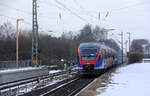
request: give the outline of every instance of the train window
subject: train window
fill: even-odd
[[[96,57],[83,57],[83,60],[87,61],[91,61],[95,60]]]
[[[94,48],[87,48],[85,49],[86,48],[80,50],[81,57],[82,56],[96,56],[98,52],[98,49]]]

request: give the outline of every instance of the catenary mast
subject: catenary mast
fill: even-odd
[[[37,0],[33,0],[33,15],[32,20],[33,18],[32,25],[32,64],[34,64],[36,66],[40,65],[39,64],[39,40],[38,27],[37,12]]]

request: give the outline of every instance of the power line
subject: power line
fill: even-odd
[[[141,5],[146,4],[150,1],[144,1],[146,2],[135,3],[137,4],[130,5],[123,7],[115,9],[109,10],[112,11],[118,11],[130,8],[135,7]]]
[[[65,9],[57,5],[52,3],[53,2],[47,1],[43,1],[45,2],[41,2],[39,3],[43,3],[47,5],[51,5],[61,10],[66,11]],[[42,15],[47,19],[50,19],[50,17]]]
[[[81,11],[80,12],[80,14],[86,14],[86,16],[90,16],[92,18],[98,19],[98,18],[90,14],[90,12],[78,9],[71,6],[69,6],[69,7],[77,12]],[[85,9],[83,8],[79,7],[82,9]],[[74,2],[75,2],[75,1],[74,0]],[[79,6],[79,5],[78,4],[78,6]]]
[[[19,9],[9,6],[3,3],[0,3],[0,5],[3,5],[1,6],[6,7],[12,10],[13,10],[23,13],[30,15],[32,15],[32,13]],[[6,18],[8,18],[12,20],[16,20],[17,18],[12,17],[0,14],[0,16],[2,16]],[[29,25],[30,25],[32,24],[26,21],[23,22]]]
[[[107,11],[107,14],[108,12],[113,12],[113,11],[120,11],[120,10],[128,9],[128,8],[135,7],[140,5],[142,5],[148,2],[147,0],[146,2],[140,2],[140,3],[138,3],[120,8],[117,8],[117,9],[112,9],[113,10]],[[56,3],[64,7],[66,9],[69,11],[71,11],[71,9],[68,8],[67,6],[61,2],[57,0],[54,0]],[[97,17],[95,17],[89,14],[90,12],[89,11],[87,16],[89,16],[96,19],[99,19]],[[71,7],[72,9],[76,10],[78,13],[80,10],[76,9],[76,8]],[[75,0],[73,0],[77,4],[77,2]],[[94,12],[98,14],[99,12]],[[82,12],[85,12],[85,11],[82,11]],[[101,13],[104,13],[104,12],[101,12]],[[68,9],[69,9],[69,10]],[[72,13],[72,12],[71,12]],[[80,16],[79,16],[80,17]]]
[[[1,3],[0,4],[1,5],[4,7],[6,7],[12,10],[16,10],[14,11],[25,13],[25,14],[32,15],[32,13],[24,11],[24,10],[19,9],[12,7],[9,6],[5,4]],[[14,20],[18,19],[16,18],[12,18],[14,17],[7,16],[0,14],[0,16],[2,16],[9,19]],[[23,22],[29,25],[33,25],[32,24],[26,21]],[[50,19],[48,17],[45,18]],[[43,28],[38,28],[41,29]]]
[[[0,14],[0,16],[6,18],[16,21],[17,19],[18,18],[12,17],[5,15]],[[23,23],[27,24],[28,25],[32,25],[32,24],[24,20]]]
[[[12,20],[16,20],[17,18],[12,17],[0,14],[1,17],[4,17]]]
[[[144,4],[149,4],[150,2],[149,1],[145,1],[145,2],[139,2],[140,3],[132,4],[132,5],[125,6],[120,8],[112,9],[109,12],[113,12],[113,11],[120,11],[125,9],[129,9],[129,8],[136,7],[136,6],[144,5]],[[93,12],[93,13],[99,13],[98,11],[87,11],[89,13]],[[106,11],[101,11],[101,13],[106,13]],[[76,0],[74,0],[76,2]],[[108,12],[108,11],[107,12]]]
[[[74,12],[70,10],[72,9],[70,9],[65,6],[65,8],[63,5],[63,8],[57,5],[50,2],[47,2],[50,4],[62,10],[63,10],[67,11],[65,9],[67,8],[68,11],[72,13],[72,14],[85,21],[86,21],[86,20]],[[24,13],[31,15],[32,15],[32,13],[24,11],[25,10],[18,9],[7,5],[3,3],[0,3],[0,5],[1,5],[10,9],[13,10]],[[46,4],[48,4],[44,2],[46,1],[42,2]],[[48,17],[45,18],[50,19]],[[80,10],[75,9],[78,11]],[[94,15],[93,17],[95,18]],[[59,3],[61,3],[60,1]],[[62,5],[61,4],[61,6],[62,6]],[[89,15],[88,14],[88,16],[89,16]],[[92,16],[91,15],[91,17],[92,17]]]
[[[80,5],[79,4],[76,0],[75,0],[73,0],[75,4],[81,8],[81,9],[85,9]]]
[[[3,3],[0,3],[1,6],[6,7],[10,9],[16,10],[16,11],[24,13],[31,15],[32,15],[32,13],[19,9],[9,6]]]
[[[19,9],[12,7],[9,6],[5,4],[1,3],[0,4],[1,5],[10,9],[20,12],[25,13],[29,15],[32,15],[32,13]],[[53,6],[55,6],[59,8],[61,8],[59,6],[55,5]],[[46,1],[42,2],[43,3],[48,4],[44,2]],[[47,17],[46,17],[46,18],[50,19]],[[40,1],[40,3],[41,3],[41,2]]]
[[[61,10],[65,10],[61,8],[63,7],[61,7],[57,5],[52,3],[53,2],[48,1],[44,1],[39,3],[43,3],[49,5],[49,4],[55,7],[56,7]]]
[[[59,4],[60,6],[57,5],[50,2],[50,1],[47,1],[45,2],[45,1],[41,3],[45,3],[45,4],[51,4],[52,6],[57,7],[59,9],[64,11],[69,11],[71,14],[77,17],[83,21],[87,22],[88,21],[77,14],[70,9],[66,5],[62,3],[63,2],[55,1],[56,3]],[[61,7],[60,7],[61,6]]]
[[[83,18],[74,12],[70,9],[64,4],[61,2],[57,0],[54,0],[56,3],[60,5],[67,10],[72,14],[77,17],[83,21],[87,22],[87,20]]]
[[[44,2],[46,1],[42,2],[43,3],[48,5],[49,4],[50,4],[55,7],[61,10],[68,12],[68,10],[65,10],[67,9],[62,6],[63,5],[59,6],[58,5],[51,3],[53,2],[48,1]],[[77,12],[78,12],[82,10],[80,10],[69,6],[70,9],[71,8],[70,10],[72,9],[76,11]],[[89,16],[92,18],[97,18],[87,13],[86,14],[86,16]],[[85,12],[83,10],[82,13],[80,12],[81,13],[79,14],[84,14]],[[67,8],[68,8],[68,6],[65,5]],[[58,4],[58,3],[57,2],[57,4]],[[59,3],[59,5],[60,5],[60,4]],[[71,11],[69,11],[69,12],[70,12]],[[72,12],[73,12],[73,11],[72,10]],[[71,14],[72,14],[72,13],[71,12]],[[74,15],[74,14],[73,13],[73,15]],[[87,14],[88,14],[89,15],[87,15]],[[80,17],[81,17],[82,16],[80,16]],[[84,13],[83,13],[83,12],[84,12]]]

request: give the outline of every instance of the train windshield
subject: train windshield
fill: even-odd
[[[85,48],[80,50],[80,55],[86,57],[93,57],[97,56],[98,50],[99,49],[93,48]]]

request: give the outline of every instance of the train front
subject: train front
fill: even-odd
[[[78,69],[80,74],[99,74],[101,70],[100,71],[102,63],[100,51],[99,52],[100,48],[100,44],[98,43],[81,43],[78,49],[78,54],[77,63]]]

